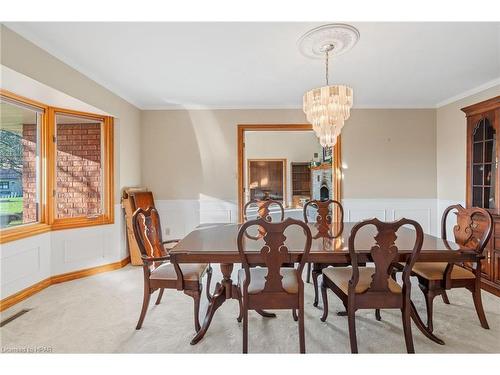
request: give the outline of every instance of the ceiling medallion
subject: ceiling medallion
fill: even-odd
[[[349,118],[353,100],[353,89],[344,85],[329,85],[329,59],[333,56],[338,56],[350,50],[359,40],[359,31],[350,25],[340,24],[329,24],[312,29],[301,37],[298,42],[299,49],[303,55],[312,58],[325,58],[325,86],[313,89],[305,93],[303,97],[303,109],[307,119],[312,125],[322,147],[333,147],[336,143],[337,139],[340,134],[345,122]]]

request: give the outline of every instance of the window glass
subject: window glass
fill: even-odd
[[[63,114],[56,114],[56,189],[55,194],[56,204],[55,211],[57,219],[80,217],[91,217],[101,215],[103,211],[103,173],[102,162],[103,158],[102,135],[103,124],[99,120]]]
[[[25,105],[14,100],[1,98],[0,103],[0,228],[7,228],[32,223],[39,222],[40,172],[40,160],[39,155],[40,129],[43,112],[37,108]]]

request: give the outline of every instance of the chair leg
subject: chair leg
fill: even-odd
[[[317,307],[318,305],[318,282],[319,272],[313,269],[312,274],[313,285],[314,291],[314,299],[313,306]]]
[[[443,293],[441,295],[442,299],[445,304],[450,304],[450,303],[449,299],[445,290],[443,290]]]
[[[299,313],[298,311],[299,317],[298,316],[299,323],[299,341],[300,353],[303,354],[305,353],[305,339],[304,318],[304,308],[303,303],[301,307],[299,307]]]
[[[158,295],[157,299],[155,303],[155,305],[159,305],[161,301],[164,291],[164,288],[161,288]]]
[[[375,316],[377,321],[380,321],[381,320],[380,309],[376,309],[375,312]]]
[[[481,289],[479,285],[476,285],[474,289],[472,291],[475,308],[482,327],[485,329],[489,329],[489,327],[485,314],[482,303],[481,293]]]
[[[198,290],[185,290],[184,293],[192,297],[194,302],[194,323],[196,332],[197,332],[201,329],[201,325],[200,324],[199,319],[200,301],[202,293],[202,287],[200,283]]]
[[[348,311],[348,317],[349,335],[350,339],[351,353],[358,353],[357,340],[356,336],[355,319],[355,310],[349,306]]]
[[[212,298],[212,296],[210,293],[210,288],[212,276],[212,268],[209,264],[209,267],[207,271],[207,279],[206,292],[207,300],[210,302]]]
[[[322,297],[323,309],[323,314],[321,318],[319,319],[323,322],[325,322],[328,316],[328,307],[327,290],[326,285],[325,287],[324,281],[321,286]]]
[[[243,309],[243,346],[242,351],[244,354],[248,353],[248,310],[245,306]]]
[[[139,319],[137,324],[136,329],[137,330],[141,329],[149,304],[151,295],[149,289],[149,287],[145,287],[144,290],[143,304],[142,307]]]
[[[239,291],[238,292],[238,296],[239,310],[239,314],[236,321],[241,322],[243,318],[243,306],[242,297]]]
[[[407,350],[407,353],[415,353],[413,342],[411,327],[411,319],[409,306],[407,307],[403,307],[403,309],[401,309],[402,315],[403,328],[405,339],[406,346]]]
[[[294,321],[298,321],[298,319],[299,319],[297,315],[297,311],[296,309],[292,309],[292,316],[294,320]]]
[[[432,293],[427,293],[425,296],[426,307],[427,313],[427,327],[431,333],[432,331],[433,333],[433,301],[435,297],[436,296]]]
[[[311,263],[309,263],[311,262],[307,263],[307,269],[306,282],[309,283],[310,283],[311,267]]]
[[[423,293],[426,305],[427,319],[427,328],[431,333],[433,330],[433,299],[434,299],[436,295],[434,291],[430,290],[423,286],[419,286]]]

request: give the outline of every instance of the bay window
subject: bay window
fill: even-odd
[[[113,223],[113,118],[105,116],[52,107],[31,100],[0,89],[0,243],[51,230]]]

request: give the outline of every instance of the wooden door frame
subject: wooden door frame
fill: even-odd
[[[239,222],[243,222],[243,205],[244,199],[243,195],[244,181],[244,137],[245,131],[312,131],[312,124],[238,124],[237,135],[237,152],[238,156],[237,161],[237,173],[238,211],[238,218]],[[339,136],[336,144],[332,152],[333,159],[332,168],[332,186],[334,190],[333,199],[340,202],[341,198],[342,177],[341,162],[341,136]],[[336,217],[339,213],[337,208]]]

